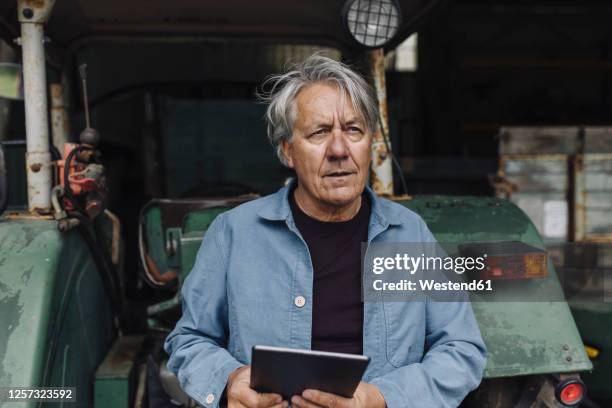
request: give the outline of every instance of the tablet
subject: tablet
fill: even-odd
[[[306,389],[315,389],[335,394],[344,397],[351,398],[361,379],[370,361],[369,357],[361,355],[274,347],[257,345],[252,347],[252,357],[250,387],[256,391],[278,393],[287,401],[294,395],[300,395]]]

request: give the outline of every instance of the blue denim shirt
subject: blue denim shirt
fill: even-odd
[[[288,201],[289,185],[276,193],[241,205],[218,216],[205,234],[195,265],[182,287],[182,316],[163,344],[170,356],[168,366],[178,377],[184,391],[205,407],[217,407],[231,372],[245,364],[250,364],[252,346],[256,344],[309,349],[311,345],[312,295],[313,269],[309,251],[294,222]],[[389,408],[420,407],[455,407],[480,383],[485,364],[485,348],[469,302],[364,302],[363,352],[372,359],[363,379],[379,388]],[[378,197],[368,188],[372,206],[367,242],[431,242],[436,241],[422,219],[415,213],[396,203]],[[305,304],[295,300],[300,296],[306,299]]]

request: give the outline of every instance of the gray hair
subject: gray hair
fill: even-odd
[[[261,102],[268,103],[265,116],[267,124],[267,136],[281,162],[286,165],[287,161],[282,151],[282,140],[290,142],[292,137],[293,122],[295,118],[295,101],[298,94],[304,87],[317,83],[331,83],[337,85],[342,93],[349,96],[356,113],[362,117],[371,134],[375,132],[377,123],[377,101],[375,93],[368,83],[358,74],[346,65],[342,63],[315,53],[302,62],[293,66],[285,73],[272,76],[264,82],[264,87],[271,84],[271,89],[267,92],[258,95]]]

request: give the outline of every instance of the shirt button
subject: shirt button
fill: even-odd
[[[305,305],[306,301],[306,299],[302,296],[297,296],[294,301],[295,305],[300,308],[301,308]]]
[[[213,394],[211,393],[209,393],[206,397],[206,403],[208,404],[212,404],[214,402],[215,398]]]

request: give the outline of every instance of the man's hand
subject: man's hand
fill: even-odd
[[[251,370],[250,366],[244,366],[237,369],[229,375],[226,391],[228,403],[228,408],[288,408],[288,402],[283,400],[279,394],[267,393],[259,393],[250,388],[250,374]]]
[[[352,398],[346,398],[336,395],[316,390],[305,390],[301,396],[294,396],[291,398],[292,406],[299,408],[386,408],[386,403],[378,387],[362,381],[357,388]]]

